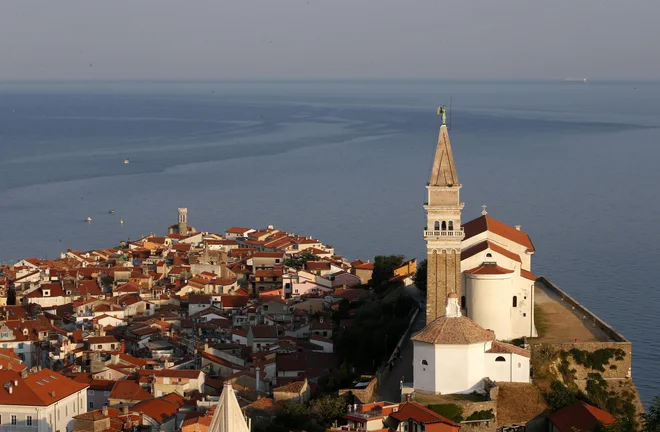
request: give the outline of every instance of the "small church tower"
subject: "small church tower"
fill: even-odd
[[[178,233],[181,235],[186,235],[188,231],[187,224],[187,208],[178,208]]]
[[[460,190],[461,186],[458,180],[447,128],[445,121],[444,108],[440,108],[439,113],[443,113],[443,123],[440,130],[431,173],[427,188],[428,199],[424,207],[428,221],[423,235],[427,245],[427,300],[426,321],[427,325],[445,313],[448,293],[462,294],[461,283],[461,242],[465,236],[461,224],[461,211],[465,205],[460,202]]]

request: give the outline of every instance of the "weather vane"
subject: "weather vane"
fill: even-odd
[[[440,106],[437,111],[437,115],[441,116],[442,120],[442,125],[446,125],[446,115],[447,111],[445,107],[444,106]]]

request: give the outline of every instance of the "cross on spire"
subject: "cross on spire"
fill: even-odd
[[[486,214],[487,216],[487,207],[484,203],[484,205],[482,205],[482,210],[481,214],[485,216]]]

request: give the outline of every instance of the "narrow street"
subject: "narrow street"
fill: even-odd
[[[425,298],[424,293],[420,292],[415,286],[405,287],[407,294],[412,296],[422,307],[413,324],[411,333],[404,342],[401,349],[401,359],[397,361],[392,371],[387,373],[377,391],[376,400],[384,400],[394,402],[400,401],[400,384],[402,379],[404,383],[412,383],[412,378],[413,346],[409,338],[412,335],[423,328],[425,324]]]

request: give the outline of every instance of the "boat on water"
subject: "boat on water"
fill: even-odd
[[[123,219],[120,219],[119,223],[120,221],[120,224],[122,224],[124,223]]]
[[[566,82],[587,82],[587,78],[574,78],[570,77],[563,80]]]
[[[130,161],[128,158],[124,160],[123,163],[124,164],[129,164],[130,162]]]
[[[91,222],[92,220],[92,218],[88,216],[88,217],[85,218],[86,223],[87,222]]]
[[[114,210],[109,210],[109,214],[114,214]]]

